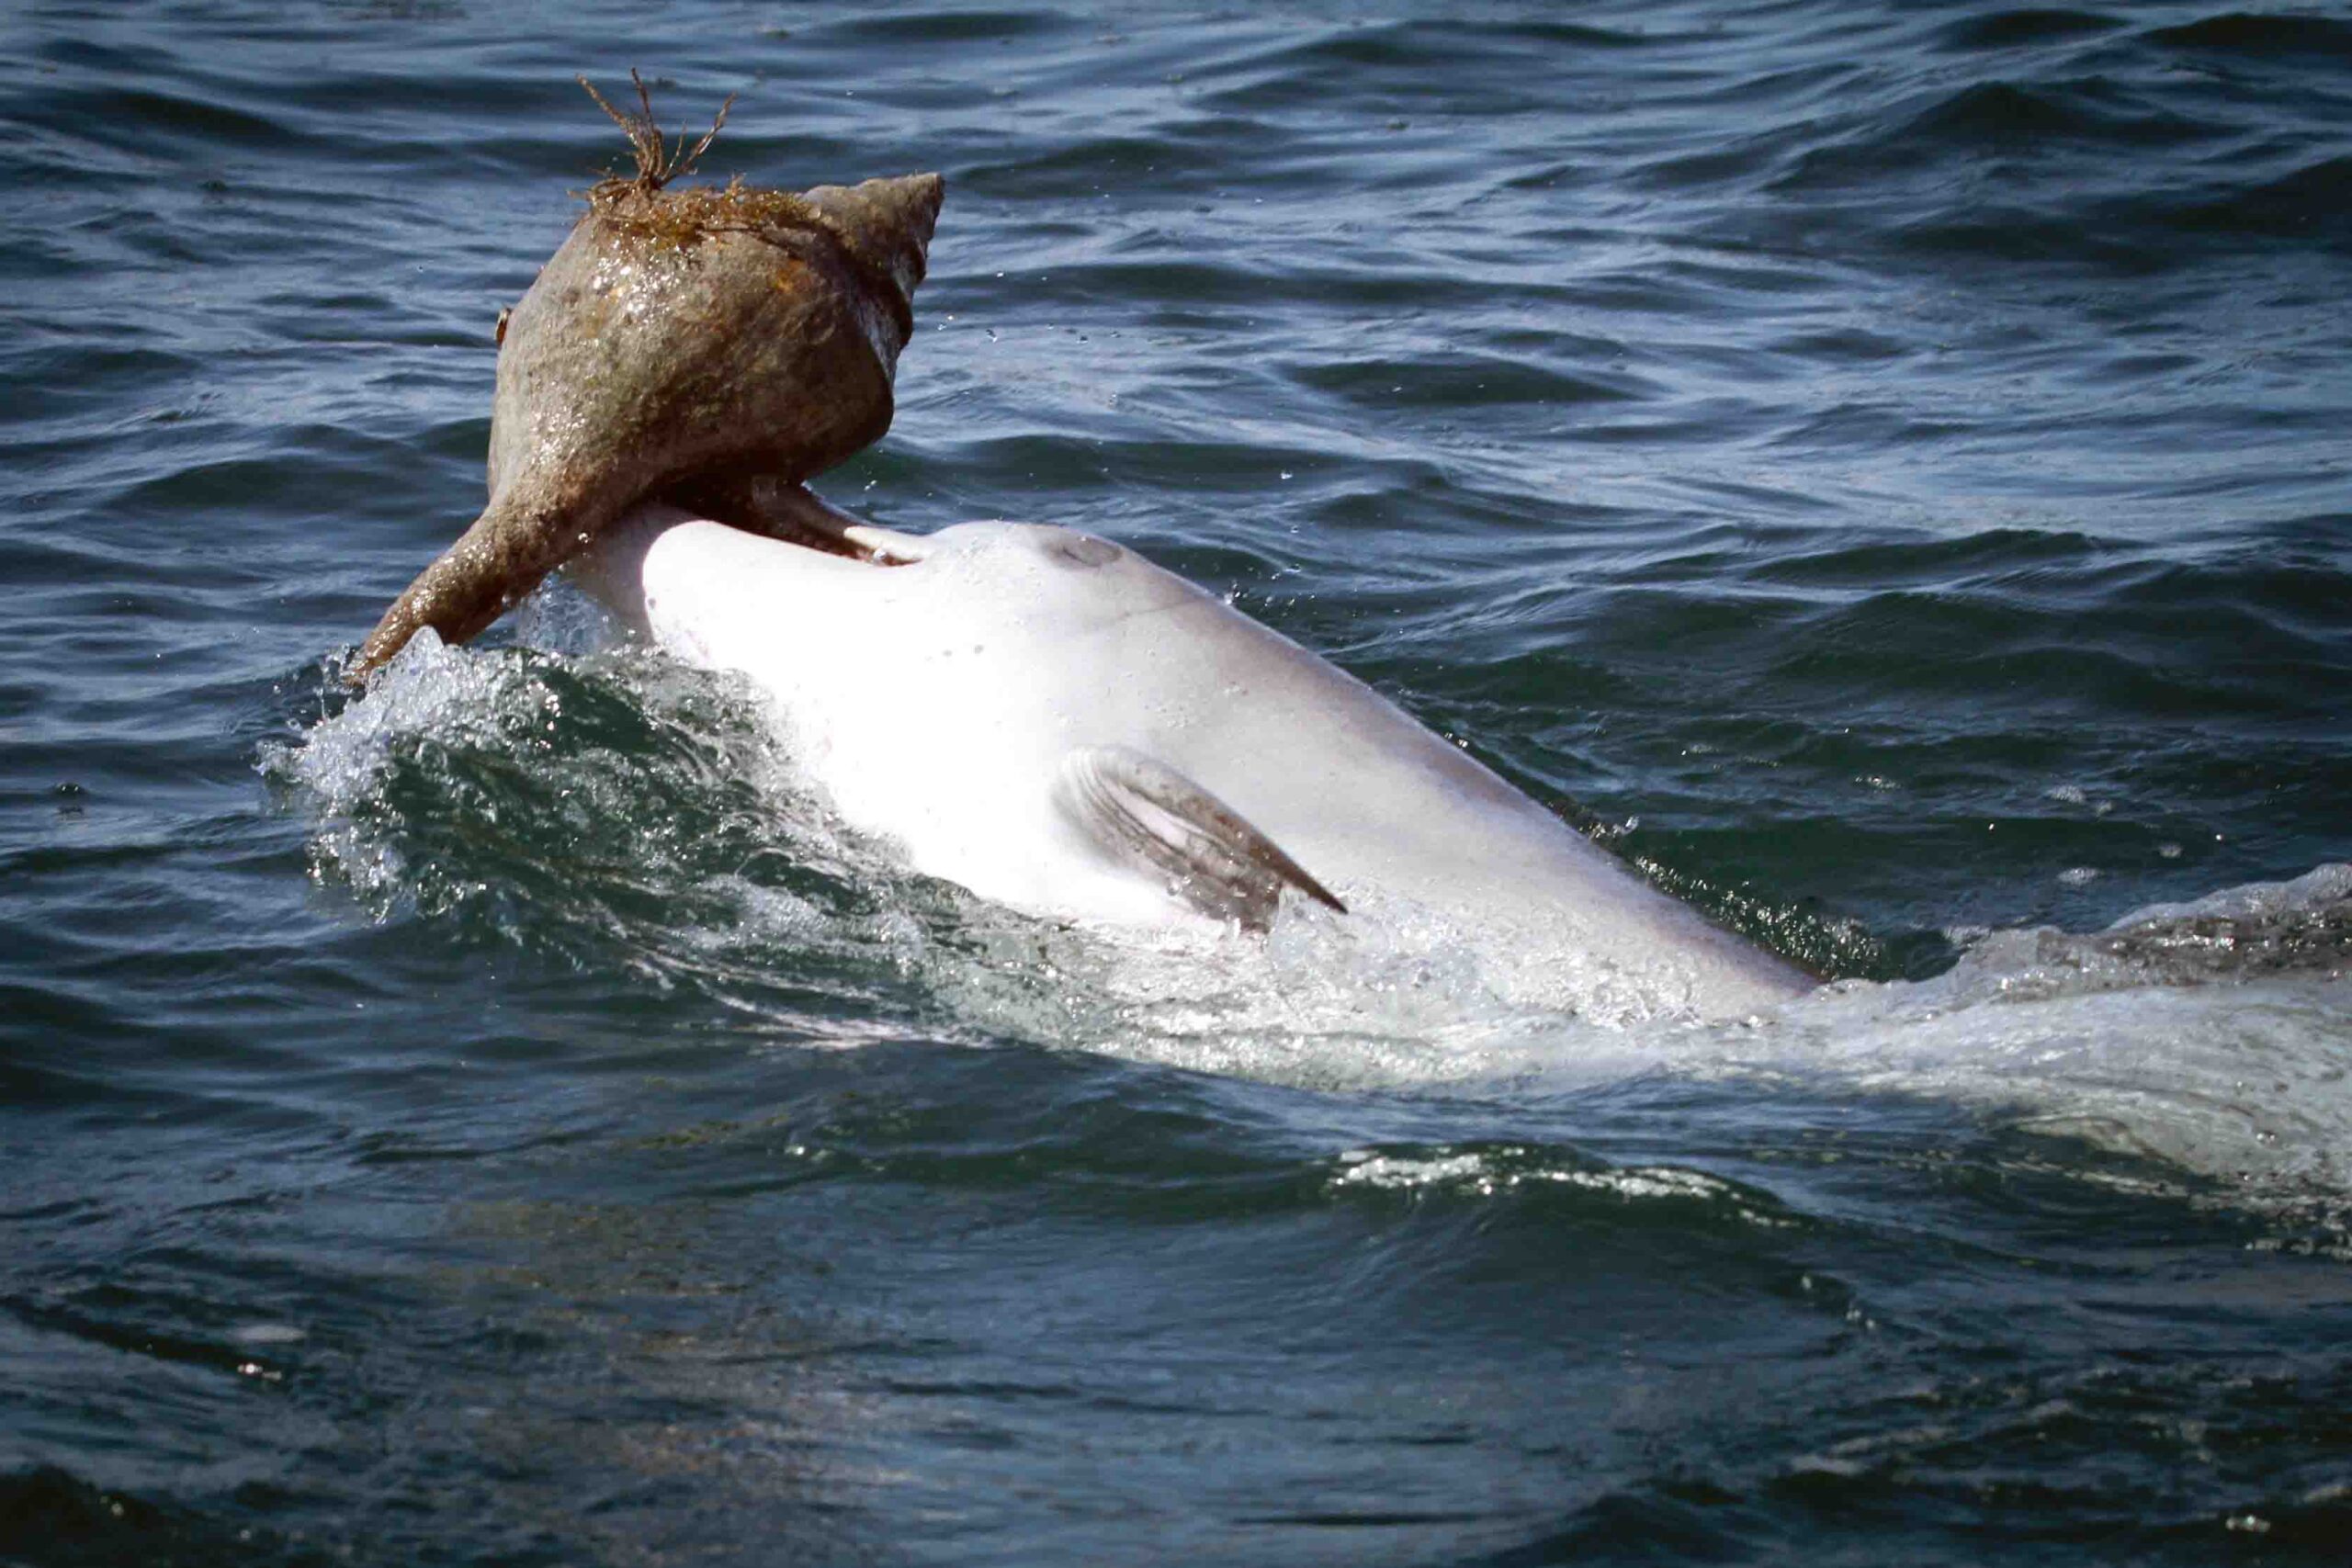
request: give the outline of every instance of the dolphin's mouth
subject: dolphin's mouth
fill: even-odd
[[[676,499],[684,509],[698,515],[769,539],[874,566],[891,567],[913,564],[929,553],[928,541],[863,522],[831,506],[801,486],[766,479],[684,487]]]

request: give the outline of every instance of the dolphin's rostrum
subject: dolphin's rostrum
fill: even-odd
[[[891,422],[896,359],[911,333],[911,295],[922,280],[944,186],[935,173],[791,193],[742,186],[664,188],[710,141],[681,157],[665,152],[647,105],[641,114],[618,115],[639,152],[638,177],[606,179],[589,194],[589,209],[511,313],[501,341],[489,460],[490,502],[476,522],[390,608],[359,653],[355,677],[385,662],[426,625],[453,643],[474,637],[637,503],[664,491],[757,476],[797,481],[836,464],[880,437]]]

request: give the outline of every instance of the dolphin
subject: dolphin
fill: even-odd
[[[1611,1019],[1745,1017],[1810,989],[1812,977],[1681,905],[1360,681],[1126,547],[1068,527],[990,520],[911,536],[858,522],[795,484],[763,480],[736,488],[718,518],[661,503],[639,508],[575,565],[575,577],[629,626],[683,662],[744,676],[770,703],[796,762],[849,827],[896,845],[913,868],[1033,915],[1114,927],[1222,926],[1263,933],[1280,917],[1352,920],[1358,908],[1424,934],[1466,942],[1510,976],[1502,989]]]

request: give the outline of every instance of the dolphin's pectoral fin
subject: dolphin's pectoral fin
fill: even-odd
[[[1139,751],[1114,746],[1080,749],[1066,758],[1055,789],[1056,802],[1067,818],[1114,859],[1137,863],[1165,877],[1170,893],[1211,918],[1234,920],[1254,933],[1270,928],[1284,886],[1294,888],[1329,908],[1345,913],[1345,905],[1254,826],[1185,774]]]

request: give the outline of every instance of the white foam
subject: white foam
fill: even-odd
[[[1547,1186],[1577,1190],[1633,1204],[1667,1203],[1702,1204],[1746,1223],[1768,1228],[1785,1228],[1794,1222],[1760,1207],[1737,1186],[1710,1174],[1684,1168],[1647,1165],[1599,1169],[1521,1146],[1409,1154],[1355,1148],[1341,1155],[1329,1184],[1334,1190],[1366,1189],[1419,1194],[1447,1193],[1481,1198]]]
[[[1907,1096],[1955,1105],[2003,1125],[2084,1141],[2272,1195],[2315,1191],[2352,1195],[2352,991],[2324,945],[2281,967],[2278,938],[2340,917],[2352,868],[2328,866],[2291,883],[2228,890],[2189,905],[2164,907],[2091,937],[2041,931],[1992,932],[1946,975],[1920,983],[1844,982],[1757,1019],[1707,1026],[1657,1021],[1612,1022],[1584,1010],[1533,1008],[1487,985],[1473,953],[1445,943],[1445,933],[1356,919],[1286,918],[1266,943],[1199,952],[1120,947],[1065,973],[1107,1002],[1065,1009],[1069,1043],[1188,1067],[1327,1089],[1456,1089],[1544,1096],[1657,1071],[1724,1083],[1802,1081],[1812,1092]],[[2188,946],[2176,922],[2224,917],[2271,921],[2264,947]],[[1378,1164],[1353,1181],[1470,1179],[1470,1167],[1412,1171]]]
[[[378,799],[399,738],[422,734],[480,735],[495,721],[501,690],[509,683],[503,661],[467,655],[446,647],[436,632],[429,627],[420,630],[379,677],[368,694],[309,730],[297,742],[266,744],[261,760],[266,773],[308,796],[318,823],[311,854],[314,873],[332,865],[359,893],[379,902],[399,895],[409,867],[396,840],[368,831],[359,820]]]
[[[1792,1013],[1785,1028],[1745,1053],[1727,1052],[1724,1063],[1807,1069],[1827,1081],[1966,1104],[2027,1129],[2078,1138],[2115,1151],[2160,1158],[2205,1177],[2352,1193],[2352,1092],[2342,1058],[2352,1037],[2352,996],[2340,982],[2301,979],[2232,985],[2097,989],[2026,997],[1960,998],[1940,985],[1853,987]]]

